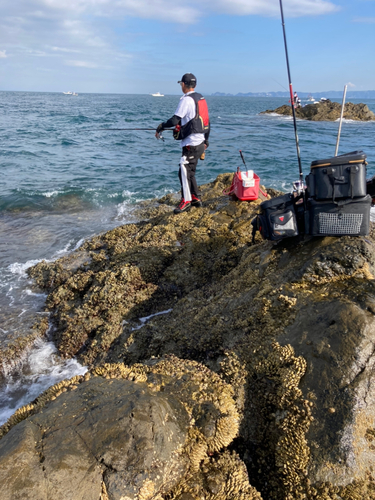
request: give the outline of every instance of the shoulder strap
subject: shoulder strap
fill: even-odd
[[[252,219],[251,223],[253,227],[252,228],[252,242],[254,245],[255,241],[255,238],[256,232],[258,229],[258,215],[255,215],[257,216],[253,219]]]

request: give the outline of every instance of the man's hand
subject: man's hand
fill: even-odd
[[[159,134],[163,131],[163,123],[160,123],[157,128],[156,130],[155,137],[158,138],[159,138]]]

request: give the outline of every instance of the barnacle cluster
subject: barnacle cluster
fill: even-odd
[[[102,366],[97,367],[93,368],[91,372],[93,376],[100,376],[107,379],[121,379],[130,380],[136,382],[147,382],[147,375],[146,371],[142,365],[135,365],[131,367],[125,365],[121,363],[113,364],[109,364],[107,363]]]
[[[191,474],[175,488],[170,494],[166,496],[166,500],[197,500],[203,498],[206,500],[261,500],[262,496],[254,487],[250,485],[246,467],[235,452],[230,452],[227,450],[217,456],[213,457],[206,457],[202,463],[200,469],[193,474]]]
[[[290,345],[282,346],[275,341],[268,347],[260,348],[254,352],[249,364],[249,377],[252,381],[249,385],[249,397],[253,397],[254,401],[253,412],[255,407],[261,416],[258,423],[259,428],[255,430],[256,439],[266,440],[257,455],[256,467],[253,466],[254,473],[258,473],[260,481],[267,481],[267,485],[263,484],[262,490],[267,492],[271,497],[279,499],[292,498],[295,491],[299,489],[306,475],[306,470],[310,455],[306,434],[312,421],[311,408],[311,403],[304,398],[299,386],[300,381],[306,370],[306,361],[301,357],[295,356],[294,350]]]
[[[220,376],[233,388],[235,395],[235,401],[238,409],[242,414],[245,402],[245,386],[248,373],[246,366],[246,362],[240,359],[238,355],[233,351],[224,351],[225,356],[220,363]]]

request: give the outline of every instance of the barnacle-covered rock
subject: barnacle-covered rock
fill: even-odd
[[[142,206],[147,220],[117,228],[86,242],[81,249],[89,257],[77,269],[64,271],[65,262],[59,261],[53,264],[50,272],[42,265],[39,284],[51,291],[47,301],[57,345],[63,356],[76,356],[90,367],[92,373],[110,380],[119,378],[147,385],[152,393],[187,394],[180,402],[191,420],[183,453],[189,463],[190,479],[184,478],[188,487],[179,490],[180,500],[197,499],[210,494],[200,475],[207,460],[215,461],[228,444],[246,464],[252,483],[264,497],[277,500],[373,498],[375,388],[374,380],[375,248],[374,227],[368,237],[297,237],[278,242],[263,241],[257,233],[254,245],[251,240],[251,220],[258,210],[259,202],[240,202],[222,195],[223,189],[229,187],[233,174],[224,174],[202,188],[203,206],[175,216],[170,209],[171,196]],[[182,381],[195,378],[197,389],[189,391]],[[79,385],[78,389],[60,388],[52,397],[66,397],[64,390],[78,392]],[[220,397],[214,389],[215,385],[223,389]],[[280,194],[269,190],[272,197]],[[210,368],[209,377],[203,370]]]
[[[337,102],[333,102],[328,99],[328,100],[310,104],[295,109],[296,116],[301,119],[305,119],[315,121],[335,121],[339,119],[341,114],[341,104]],[[375,115],[366,104],[362,103],[354,104],[350,102],[347,102],[344,107],[343,117],[346,119],[360,121],[371,121],[375,120]],[[292,116],[292,110],[290,105],[284,105],[272,110],[268,110],[262,113],[276,113],[281,115]]]
[[[193,475],[188,476],[185,480],[180,482],[167,497],[168,500],[193,500],[203,498],[210,500],[261,500],[262,496],[254,487],[249,484],[248,475],[245,465],[240,459],[236,453],[232,453],[226,451],[218,456],[206,458],[197,472]]]
[[[99,497],[112,499],[123,498],[138,500],[162,500],[164,494],[174,496],[173,490],[182,491],[181,482],[188,491],[189,478],[200,472],[203,466],[220,471],[216,484],[222,495],[217,498],[237,498],[245,500],[259,497],[249,483],[244,463],[237,457],[210,460],[212,455],[218,456],[237,436],[239,419],[231,388],[216,374],[197,362],[182,360],[172,356],[140,365],[107,364],[95,368],[84,375],[65,380],[47,390],[33,402],[18,410],[0,430],[0,480],[7,485],[4,500],[25,497],[32,499],[48,498],[90,499]],[[34,484],[38,485],[34,494],[31,490]],[[202,483],[202,491],[208,488]]]

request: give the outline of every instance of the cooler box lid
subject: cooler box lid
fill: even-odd
[[[336,165],[354,164],[359,163],[364,163],[366,160],[366,155],[363,151],[359,150],[360,151],[355,151],[341,155],[326,159],[313,161],[311,164],[311,168],[318,167]]]

